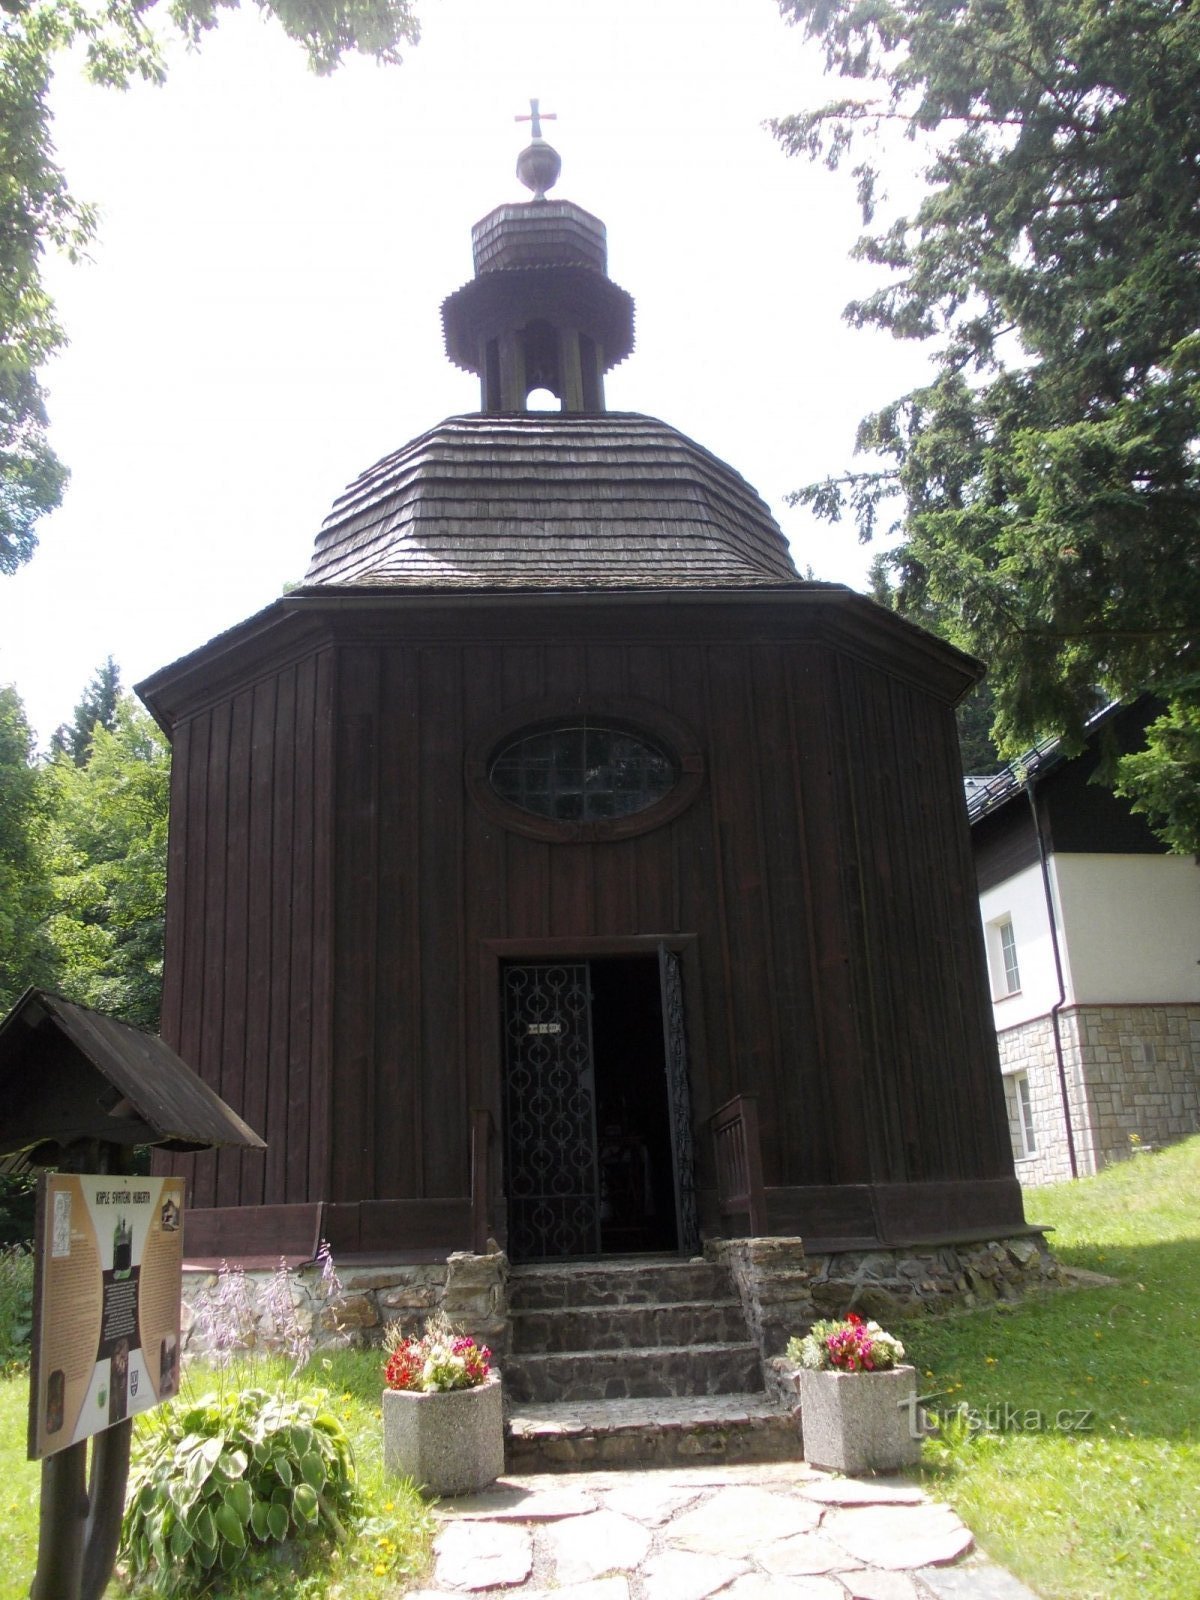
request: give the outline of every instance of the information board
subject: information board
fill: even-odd
[[[183,1225],[183,1179],[46,1173],[39,1181],[28,1453],[31,1460],[49,1455],[159,1403],[177,1392],[179,1376]]]

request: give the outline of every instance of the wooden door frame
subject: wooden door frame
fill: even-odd
[[[701,972],[698,935],[694,933],[649,934],[487,939],[480,944],[478,1011],[479,1039],[478,1094],[471,1104],[488,1109],[501,1140],[500,1187],[505,1212],[504,1229],[507,1238],[507,1199],[502,1148],[504,1059],[502,1045],[503,1024],[500,973],[503,962],[528,963],[638,956],[654,958],[663,945],[681,958],[689,1070],[692,1086],[692,1132],[699,1165],[703,1161],[698,1107],[708,1107],[707,1057],[700,992]],[[703,1096],[696,1092],[698,1080],[704,1086]]]

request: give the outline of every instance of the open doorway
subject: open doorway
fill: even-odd
[[[678,1244],[661,992],[657,959],[641,957],[599,959],[590,963],[600,1194],[601,1252],[672,1251]]]
[[[509,1249],[514,1261],[677,1250],[690,1241],[680,1240],[681,1188],[691,1195],[691,1133],[680,1010],[671,1003],[670,980],[679,983],[673,957],[664,951],[656,955],[604,956],[578,961],[507,963],[503,966],[505,1159]]]

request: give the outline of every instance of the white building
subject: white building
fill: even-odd
[[[1018,1179],[1032,1185],[1088,1173],[1130,1153],[1134,1143],[1159,1144],[1200,1130],[1200,867],[1193,858],[1170,855],[1138,816],[1106,786],[1093,781],[1102,737],[1132,747],[1150,713],[1143,705],[1111,709],[1095,720],[1087,749],[1070,759],[1056,742],[1040,747],[991,779],[967,779],[968,801],[998,1039]]]

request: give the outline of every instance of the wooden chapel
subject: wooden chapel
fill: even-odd
[[[447,419],[368,469],[345,490],[321,529],[303,586],[138,686],[174,746],[163,1036],[267,1143],[175,1159],[188,1181],[190,1256],[307,1256],[323,1236],[338,1254],[425,1259],[495,1237],[517,1261],[697,1249],[702,1239],[752,1230],[835,1249],[1002,1235],[1023,1225],[997,1061],[953,716],[978,664],[846,587],[800,580],[770,511],[736,472],[663,421],[604,409],[604,375],[633,350],[633,300],[607,277],[604,225],[573,203],[547,198],[559,161],[536,127],[518,170],[535,197],[496,209],[473,228],[475,276],[442,306],[448,358],[481,380],[480,411]],[[740,1208],[719,1181],[713,1131],[734,1129],[756,1202]],[[527,410],[534,388],[552,390],[560,412]]]

